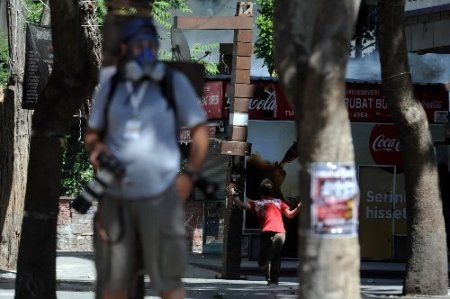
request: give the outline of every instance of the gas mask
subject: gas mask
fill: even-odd
[[[133,82],[137,82],[143,79],[147,78],[151,80],[156,82],[160,82],[163,78],[165,73],[165,64],[158,62],[152,50],[149,46],[145,46],[140,48],[140,52],[137,56],[133,54],[133,48],[135,45],[133,41],[129,43],[128,56],[128,61],[125,66],[125,77]]]

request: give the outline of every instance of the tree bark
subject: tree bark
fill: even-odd
[[[431,134],[425,112],[421,104],[414,95],[408,60],[404,27],[404,14],[405,0],[379,0],[379,34],[380,56],[384,91],[389,109],[392,115],[402,149],[404,169],[407,210],[408,238],[409,250],[403,293],[421,295],[445,295],[448,291],[448,270],[446,237],[438,175]]]
[[[237,206],[236,206],[231,198],[226,198],[226,206],[224,210],[224,240],[223,242],[224,246],[222,260],[222,277],[228,279],[240,279],[241,251],[242,226],[243,224],[243,211]],[[231,182],[235,184],[239,190],[244,190],[245,172],[245,157],[239,156],[229,156],[229,173],[227,176],[227,180],[226,185],[228,186]]]
[[[305,199],[310,198],[310,165],[314,162],[335,162],[354,163],[354,153],[347,109],[344,102],[345,80],[345,71],[353,29],[360,1],[331,1],[303,0],[301,1],[276,1],[274,19],[275,55],[280,81],[289,100],[293,105],[297,120],[300,171],[299,175],[300,195]],[[299,257],[300,261],[299,272],[300,287],[299,298],[318,299],[344,298],[349,299],[360,298],[359,279],[359,245],[357,237],[327,238],[311,234],[311,209],[310,200],[304,200],[305,204],[300,214],[299,229]]]
[[[10,79],[4,94],[0,95],[0,187],[0,230],[1,234],[0,243],[0,269],[14,270],[16,266],[23,212],[29,153],[29,144],[32,112],[21,108],[25,45],[25,30],[24,17],[22,13],[22,0],[9,0],[7,4],[7,12],[8,34],[11,67]]]
[[[95,9],[95,2],[63,0],[50,0],[54,59],[52,74],[36,106],[32,121],[33,134],[31,138],[27,188],[26,189],[24,215],[19,251],[16,282],[16,298],[56,298],[56,229],[62,165],[63,139],[69,130],[72,117],[83,101],[90,97],[96,84],[99,61],[99,55],[93,50],[98,50],[99,36],[94,23]]]

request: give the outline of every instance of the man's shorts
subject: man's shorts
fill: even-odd
[[[159,291],[165,291],[182,287],[181,279],[184,273],[186,261],[186,252],[184,218],[184,211],[182,201],[173,185],[161,194],[155,197],[135,200],[129,200],[107,197],[100,201],[95,221],[95,234],[94,243],[96,254],[97,282],[101,288],[106,288],[110,290],[117,290],[131,287],[137,268],[136,255],[142,254],[144,272],[149,275],[152,289]],[[102,230],[106,233],[108,241],[101,240],[98,233]]]

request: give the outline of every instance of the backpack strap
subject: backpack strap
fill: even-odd
[[[175,98],[174,86],[173,81],[174,75],[174,71],[171,67],[166,64],[165,74],[160,84],[161,87],[161,91],[163,95],[166,99],[168,103],[168,107],[174,111],[175,122],[176,124],[175,128],[176,136],[178,136],[180,127],[179,128],[178,117],[178,111]]]
[[[101,133],[101,140],[102,138],[103,140],[106,135],[106,130],[108,126],[108,117],[109,107],[113,96],[117,87],[118,83],[120,80],[121,75],[119,71],[115,71],[117,72],[110,78],[110,88],[107,95],[106,100],[104,111],[104,128]]]
[[[169,108],[173,110],[176,120],[177,124],[178,122],[178,114],[175,97],[173,81],[174,74],[174,70],[168,66],[166,64],[165,74],[160,84],[162,93],[163,95],[166,99],[168,103]]]

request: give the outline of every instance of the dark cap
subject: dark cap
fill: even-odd
[[[138,37],[149,40],[153,40],[157,41],[158,40],[157,36],[157,32],[155,26],[154,26],[151,18],[147,17],[132,17],[129,21],[125,23],[121,34],[121,38],[120,38],[122,42],[127,42],[132,39]]]

